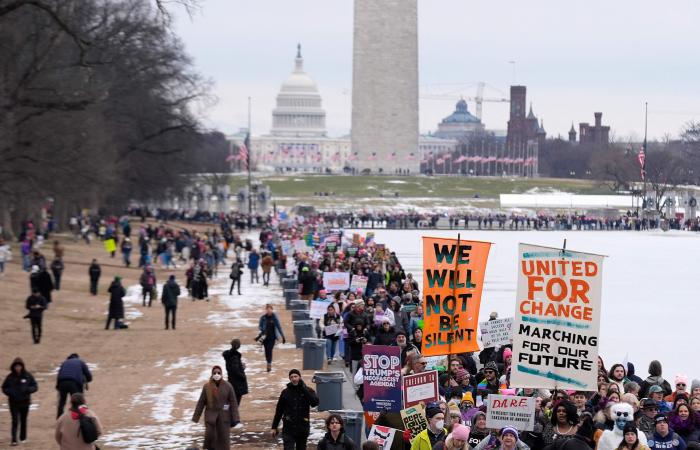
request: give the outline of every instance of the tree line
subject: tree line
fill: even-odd
[[[170,17],[160,1],[123,0],[0,0],[0,223],[9,235],[27,218],[37,219],[42,208],[50,201],[57,224],[65,224],[70,216],[85,208],[107,212],[120,212],[129,201],[149,201],[177,193],[188,181],[182,174],[220,170],[228,150],[224,135],[204,130],[198,118],[200,112],[214,101],[209,92],[209,83],[194,71],[192,62],[172,29]]]

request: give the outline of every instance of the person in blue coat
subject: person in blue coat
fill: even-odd
[[[248,267],[250,271],[251,280],[251,284],[255,283],[259,283],[258,273],[258,269],[260,264],[260,256],[256,249],[252,249],[248,257]]]
[[[274,346],[277,340],[281,338],[283,343],[287,343],[279,320],[273,311],[273,307],[270,303],[265,306],[265,314],[260,317],[259,324],[259,328],[260,334],[256,337],[256,341],[261,342],[264,348],[267,365],[267,372],[271,372],[272,362],[272,355]]]

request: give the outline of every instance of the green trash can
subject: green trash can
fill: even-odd
[[[339,410],[343,408],[342,387],[342,383],[346,381],[344,372],[316,372],[311,380],[317,385],[317,392],[319,399],[318,411]]]
[[[323,369],[325,352],[326,339],[306,338],[302,338],[303,358],[303,370],[319,370]]]
[[[352,439],[355,445],[355,449],[361,449],[364,430],[364,415],[363,411],[343,410],[332,410],[328,413],[340,415],[343,418],[345,434]],[[395,436],[394,439],[400,438],[402,436]]]
[[[299,320],[297,321],[293,321],[293,325],[295,337],[295,344],[296,348],[302,348],[302,338],[311,338],[315,337],[314,326],[314,320]]]

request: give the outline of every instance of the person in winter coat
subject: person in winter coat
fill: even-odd
[[[35,289],[39,291],[41,295],[46,299],[48,305],[51,301],[51,293],[54,287],[51,277],[46,270],[37,265],[33,265],[31,269],[30,280],[30,289],[33,290]]]
[[[259,283],[258,270],[260,263],[260,256],[257,251],[258,250],[253,249],[248,256],[248,268],[250,271],[251,280],[251,284]]]
[[[339,338],[339,333],[342,327],[343,321],[341,316],[337,312],[334,305],[330,304],[327,308],[327,312],[321,321],[321,329],[326,341],[326,349],[327,363],[331,364],[335,356],[336,349]],[[328,327],[338,328],[336,332],[331,333],[329,332],[333,329]]]
[[[473,449],[476,450],[484,450],[488,449],[497,450],[529,450],[529,446],[519,439],[519,435],[516,429],[509,426],[507,426],[500,430],[498,440],[495,436],[490,436],[486,438]]]
[[[468,439],[470,434],[470,427],[459,424],[454,425],[450,434],[449,433],[444,442],[437,443],[433,448],[433,450],[470,450],[471,448],[468,443]]]
[[[304,300],[312,300],[314,292],[314,288],[316,284],[316,277],[315,272],[311,271],[308,266],[302,266],[299,276],[299,290],[300,298]]]
[[[650,375],[642,382],[639,394],[640,398],[649,397],[649,389],[655,385],[660,386],[663,390],[665,395],[669,395],[672,393],[672,389],[668,381],[662,377],[662,366],[660,362],[656,360],[650,362],[648,371]]]
[[[126,237],[122,242],[120,248],[122,255],[123,261],[126,267],[130,267],[131,262],[130,261],[130,257],[133,247],[130,237]]]
[[[411,450],[431,450],[439,441],[444,441],[447,435],[447,431],[444,419],[445,415],[438,405],[434,403],[428,405],[425,411],[426,418],[428,422],[428,428],[417,434],[413,439],[411,445]]]
[[[273,311],[273,307],[271,304],[267,304],[265,314],[259,318],[259,336],[255,339],[262,342],[264,348],[267,365],[267,372],[271,372],[273,348],[278,338],[281,338],[283,343],[287,343],[277,315]]]
[[[239,350],[241,343],[239,339],[233,339],[231,342],[231,348],[224,351],[222,355],[225,361],[228,379],[229,383],[233,386],[237,402],[240,408],[242,396],[248,394],[248,389],[247,378],[245,372],[246,367],[244,362],[242,360],[242,356]]]
[[[165,310],[165,329],[168,330],[169,326],[169,318],[171,318],[171,326],[174,331],[176,327],[176,313],[178,301],[178,297],[181,293],[180,288],[175,279],[175,275],[170,275],[168,280],[164,285],[162,290],[161,301]]]
[[[123,297],[127,294],[121,283],[121,277],[116,275],[108,290],[110,296],[110,300],[107,319],[105,327],[105,330],[109,329],[110,322],[114,319],[114,328],[115,330],[120,328],[120,322],[124,317],[124,308]]]
[[[151,307],[153,298],[155,293],[156,285],[156,278],[155,273],[152,266],[147,265],[144,269],[140,277],[139,281],[142,288],[142,306],[145,307],[146,305],[146,298],[148,295],[148,306]]]
[[[694,442],[697,443],[700,437],[700,417],[698,417],[697,413],[693,412],[687,404],[677,404],[674,410],[668,416],[669,425],[673,431],[680,435],[687,444]]]
[[[230,450],[230,432],[231,424],[240,422],[239,412],[233,387],[227,381],[223,380],[221,366],[214,366],[209,380],[203,387],[192,418],[193,422],[198,423],[203,411],[205,418],[205,429],[204,448],[208,450]]]
[[[357,323],[349,333],[347,340],[349,344],[351,367],[351,373],[354,374],[361,367],[362,351],[362,347],[370,341],[371,337],[368,331],[365,329],[363,324]]]
[[[25,306],[29,313],[25,317],[30,318],[33,342],[37,345],[40,341],[42,332],[42,326],[43,312],[47,309],[48,305],[46,299],[42,296],[38,290],[34,289],[31,294],[26,300]]]
[[[97,295],[98,285],[99,280],[101,273],[101,268],[96,259],[93,259],[90,265],[88,270],[90,282],[90,293],[93,295]]]
[[[270,275],[271,273],[271,269],[274,263],[273,259],[269,252],[265,252],[262,257],[260,265],[262,269],[262,273],[263,283],[264,286],[269,286]]]
[[[354,450],[355,444],[351,438],[345,434],[344,427],[344,422],[341,416],[337,414],[331,414],[325,421],[327,432],[317,445],[317,450]]]
[[[61,258],[56,257],[52,262],[50,267],[53,275],[54,280],[53,284],[55,290],[60,291],[60,284],[62,276],[64,269],[64,264]]]
[[[59,397],[57,418],[63,414],[64,408],[69,394],[82,393],[85,385],[92,381],[92,375],[86,363],[82,361],[77,353],[72,353],[62,364],[58,370],[56,388],[59,392]]]
[[[393,326],[392,326],[389,318],[385,316],[382,320],[381,327],[377,331],[374,341],[374,345],[381,345],[388,346],[394,343],[396,338],[396,334]]]
[[[468,439],[468,443],[472,449],[474,448],[487,437],[490,433],[488,428],[486,428],[486,415],[484,411],[479,411],[474,414],[471,423],[472,425],[470,431]]]
[[[229,292],[229,295],[232,295],[235,286],[238,285],[238,295],[241,295],[241,277],[243,273],[243,269],[244,265],[237,257],[231,267],[231,272],[229,278],[232,280]]]
[[[299,370],[293,369],[288,372],[290,381],[280,395],[276,407],[271,427],[272,438],[277,438],[280,421],[283,423],[282,438],[285,450],[305,450],[307,441],[310,431],[310,408],[319,405],[319,399],[314,390],[306,385],[302,379]]]
[[[651,450],[686,450],[687,447],[685,441],[676,433],[670,430],[667,417],[663,414],[658,414],[655,417],[655,431],[646,443]]]
[[[71,395],[71,406],[69,410],[58,418],[55,429],[55,439],[59,446],[60,450],[95,450],[97,446],[93,443],[85,443],[80,432],[80,415],[84,415],[92,419],[97,429],[98,436],[104,432],[99,418],[86,406],[84,397],[82,393],[75,393]]]
[[[8,397],[8,401],[11,417],[11,445],[15,446],[18,442],[17,437],[17,432],[19,427],[19,439],[23,444],[27,437],[27,420],[29,409],[31,402],[31,394],[39,390],[33,375],[26,370],[23,360],[17,356],[13,361],[10,367],[10,372],[5,379],[2,385],[2,392]]]

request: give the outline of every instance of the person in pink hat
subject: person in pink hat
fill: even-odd
[[[675,402],[676,397],[679,393],[688,396],[688,376],[684,374],[678,374],[675,378],[675,390],[671,394],[666,396],[664,400],[671,403]]]
[[[471,430],[470,427],[460,424],[455,424],[450,434],[446,438],[444,442],[438,442],[433,448],[433,450],[470,450],[471,448],[468,443],[469,435]]]

